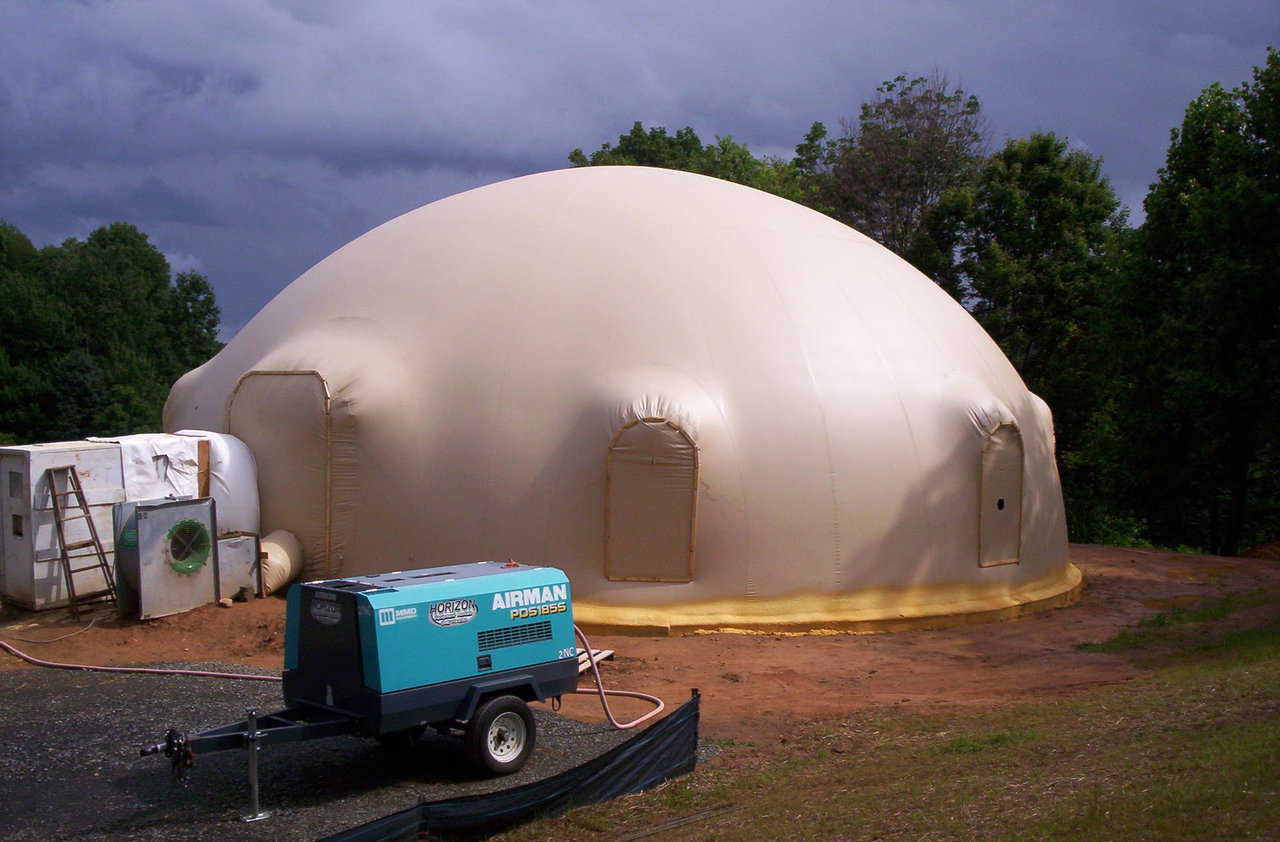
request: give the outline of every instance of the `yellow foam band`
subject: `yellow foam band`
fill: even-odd
[[[873,632],[942,627],[1016,618],[1033,612],[1077,603],[1083,586],[1083,574],[1070,562],[1063,568],[1028,584],[983,586],[964,584],[879,588],[845,594],[805,593],[773,598],[724,599],[657,607],[609,605],[582,598],[574,603],[574,620],[586,630],[601,633],[661,636],[694,632],[767,633]]]

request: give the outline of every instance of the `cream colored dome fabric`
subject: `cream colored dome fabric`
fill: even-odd
[[[303,542],[309,579],[492,558],[557,565],[570,574],[578,618],[595,624],[637,627],[811,627],[1003,610],[1073,594],[1080,576],[1069,563],[1049,412],[972,318],[933,283],[883,247],[840,223],[773,195],[707,177],[651,168],[601,167],[548,172],[499,183],[432,203],[382,225],[334,253],[282,291],[216,357],[175,384],[165,409],[166,429],[222,429],[248,442],[258,462],[263,530],[289,529]]]

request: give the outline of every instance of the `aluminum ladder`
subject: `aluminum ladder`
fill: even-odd
[[[46,474],[51,496],[57,536],[61,550],[60,558],[72,616],[79,619],[79,605],[106,596],[112,605],[116,605],[117,597],[113,575],[89,508],[77,470],[74,464],[47,468]],[[94,570],[100,571],[106,585],[106,589],[84,594],[76,594],[75,575]],[[68,543],[66,537],[66,523],[81,519],[86,521],[89,539]],[[91,558],[95,561],[82,567],[74,567],[74,560]],[[66,504],[68,499],[74,502],[74,508],[80,509],[78,514],[67,513],[73,507]],[[73,555],[74,551],[91,548],[92,552]],[[58,480],[61,476],[61,491]]]

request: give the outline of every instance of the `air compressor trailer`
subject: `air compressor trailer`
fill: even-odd
[[[493,774],[507,774],[521,769],[535,746],[536,726],[527,704],[575,691],[579,674],[569,581],[560,569],[507,562],[484,562],[312,582],[293,586],[288,594],[283,682],[284,710],[259,717],[251,709],[246,720],[190,735],[170,729],[163,742],[142,749],[143,756],[161,752],[172,760],[175,774],[190,766],[196,754],[235,748],[248,748],[253,817],[263,816],[257,809],[256,752],[264,745],[344,734],[368,736],[390,744],[411,743],[429,726],[443,733],[461,731],[469,759],[479,768]]]

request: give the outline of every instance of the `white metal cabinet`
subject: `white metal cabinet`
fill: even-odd
[[[112,505],[125,499],[119,444],[78,441],[0,447],[0,528],[4,532],[0,545],[0,591],[10,600],[27,608],[42,609],[65,604],[67,596],[52,508],[52,501],[46,471],[51,467],[75,464],[90,507],[90,513],[110,561],[113,553]],[[105,584],[96,570],[77,575],[77,591],[85,593],[105,588]],[[87,522],[78,520],[67,523],[67,542],[88,539]]]

